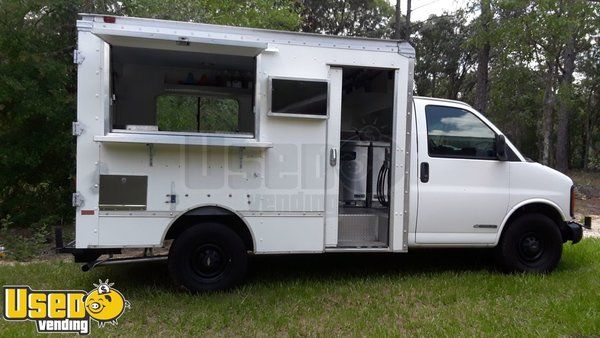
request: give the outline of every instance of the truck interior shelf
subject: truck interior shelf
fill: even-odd
[[[109,133],[105,135],[94,136],[94,141],[98,142],[119,143],[132,143],[155,144],[191,145],[198,146],[231,147],[266,148],[270,148],[273,146],[271,142],[257,141],[255,139],[227,137],[199,136],[175,135],[166,135],[147,133]]]
[[[164,92],[169,92],[185,94],[214,95],[212,94],[221,95],[228,95],[232,96],[241,95],[253,95],[253,89],[243,88],[234,88],[218,86],[202,85],[178,84],[165,84]]]

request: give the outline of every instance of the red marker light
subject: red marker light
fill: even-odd
[[[115,17],[105,16],[104,15],[103,20],[106,23],[114,23],[116,22],[116,18]]]

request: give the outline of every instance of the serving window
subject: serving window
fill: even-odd
[[[111,51],[111,85],[112,89],[111,124],[111,131],[116,132],[167,134],[215,135],[237,137],[254,137],[255,128],[254,105],[255,71],[255,57],[247,56],[201,53],[196,52],[112,46]]]

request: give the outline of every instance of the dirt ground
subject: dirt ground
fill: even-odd
[[[584,229],[584,236],[600,237],[600,172],[590,172],[574,171],[567,174],[575,181],[577,199],[575,208],[576,212],[576,219],[579,221],[583,221],[583,217],[588,216],[592,217],[592,229],[590,230]]]
[[[578,221],[583,222],[583,218],[587,216],[591,217],[592,221],[592,229],[584,229],[584,237],[600,237],[600,198],[595,199],[591,199],[583,200],[578,199],[576,202],[576,213],[575,217]]]

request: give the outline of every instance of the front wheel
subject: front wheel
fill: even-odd
[[[563,241],[558,227],[551,219],[544,215],[540,214],[527,214],[518,218],[509,225],[496,249],[497,258],[500,264],[505,269],[512,272],[523,272],[546,273],[551,272],[557,265],[561,258]]]
[[[216,223],[208,223],[194,226],[186,230],[177,237],[172,244],[169,252],[168,267],[171,275],[176,285],[181,286],[194,293],[224,290],[234,287],[244,278],[247,267],[247,253],[242,239],[232,230],[224,225]]]

